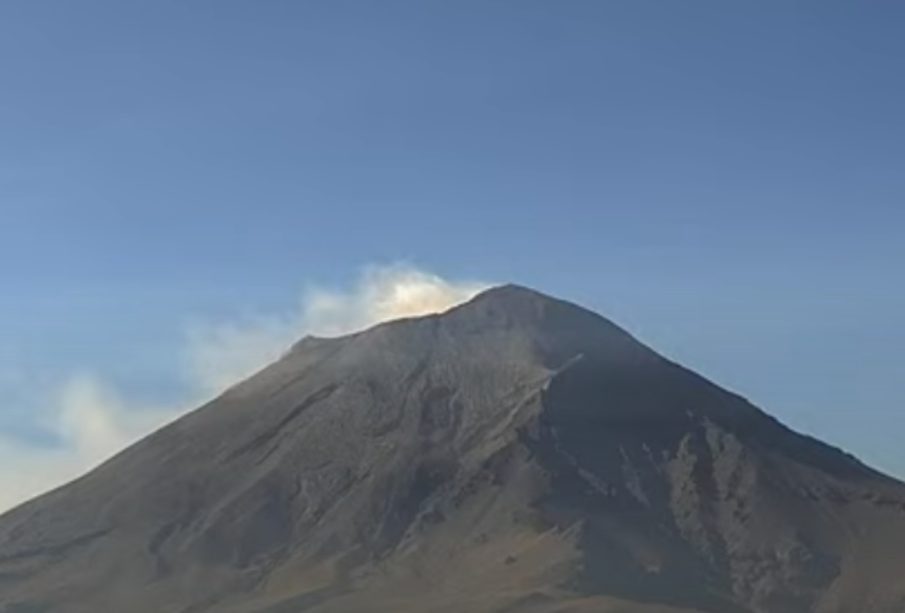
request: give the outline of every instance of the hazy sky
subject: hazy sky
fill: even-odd
[[[81,406],[114,390],[120,406],[177,406],[194,400],[188,347],[201,329],[244,333],[259,324],[279,336],[309,286],[336,288],[361,298],[363,266],[403,262],[453,281],[519,282],[595,307],[666,354],[741,393],[795,427],[817,435],[905,477],[905,361],[900,357],[905,339],[905,78],[905,4],[891,1],[487,1],[82,1],[10,0],[0,7],[0,441],[15,458],[57,452],[66,436],[57,403],[75,387]]]

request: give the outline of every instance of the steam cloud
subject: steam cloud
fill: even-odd
[[[58,441],[50,447],[0,433],[0,512],[44,491],[71,480],[150,432],[278,358],[290,345],[304,335],[333,336],[356,331],[387,320],[443,311],[470,298],[488,286],[482,283],[449,281],[405,264],[366,268],[353,288],[346,292],[310,289],[304,293],[297,308],[284,313],[242,321],[210,323],[195,326],[187,332],[183,356],[193,391],[180,406],[162,407],[134,406],[123,399],[112,385],[92,373],[75,375],[60,386],[52,407],[42,414],[43,421],[39,426]]]

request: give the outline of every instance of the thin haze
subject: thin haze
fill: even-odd
[[[585,304],[612,318],[663,352],[744,395],[793,426],[826,439],[889,471],[905,476],[900,434],[905,428],[901,265],[905,258],[905,84],[899,76],[905,56],[905,4],[888,2],[656,2],[645,0],[545,2],[303,2],[75,2],[15,0],[0,5],[0,433],[5,463],[52,472],[76,448],[92,462],[149,426],[136,416],[176,412],[243,373],[299,329],[299,298],[310,287],[329,287],[354,296],[366,265],[413,261],[413,271],[448,280],[517,281]],[[190,349],[239,339],[251,357],[214,353],[223,364]],[[118,407],[93,419],[93,406]]]
[[[185,366],[185,377],[189,384],[182,401],[169,405],[147,406],[131,403],[117,390],[114,383],[95,373],[75,373],[62,382],[52,395],[43,397],[40,407],[41,428],[56,437],[54,445],[46,447],[22,437],[0,437],[0,512],[28,498],[72,479],[153,430],[205,402],[278,358],[297,340],[306,335],[339,335],[364,329],[381,321],[441,312],[469,299],[488,285],[464,281],[453,283],[406,265],[368,267],[349,291],[308,289],[294,309],[246,320],[211,322],[185,330],[185,342],[179,352]]]

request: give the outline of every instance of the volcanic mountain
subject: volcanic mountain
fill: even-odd
[[[149,436],[73,483],[28,502],[0,517],[0,610],[4,613],[429,613],[703,612],[724,613],[902,613],[905,609],[905,485],[812,438],[795,433],[744,400],[655,353],[608,320],[574,305],[514,285],[492,289],[443,314],[393,321],[344,338],[304,338],[278,361],[211,402]]]

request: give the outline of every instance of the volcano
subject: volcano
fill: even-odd
[[[611,322],[583,308],[516,285],[492,289],[445,313],[387,323],[340,338],[304,338],[276,362],[209,403],[147,437],[81,478],[0,516],[0,610],[4,613],[471,613],[687,612],[710,613],[902,613],[905,609],[905,485],[866,466],[850,455],[789,429],[745,400],[657,354]]]

